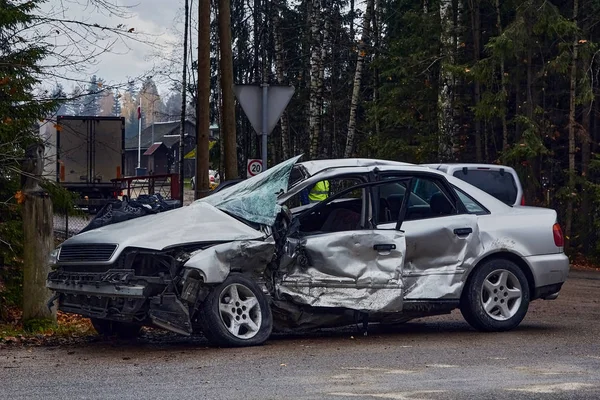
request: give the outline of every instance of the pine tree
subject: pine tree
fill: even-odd
[[[34,90],[40,82],[42,70],[40,63],[47,54],[47,48],[37,43],[29,42],[21,36],[22,30],[33,23],[32,14],[39,6],[40,1],[36,0],[23,3],[14,1],[0,0],[0,100],[0,143],[5,144],[0,151],[0,193],[4,199],[10,198],[14,192],[9,195],[5,190],[12,191],[18,181],[13,173],[8,173],[8,168],[18,168],[18,163],[25,147],[35,139],[35,127],[38,121],[44,119],[56,109],[57,103],[56,98],[40,98],[34,94]]]
[[[121,101],[120,103],[121,94],[117,91],[114,96],[113,100],[112,113],[113,116],[121,116]]]
[[[0,324],[8,308],[22,305],[19,297],[21,292],[23,271],[23,225],[19,207],[9,203],[21,185],[20,169],[26,148],[38,140],[38,123],[54,111],[57,105],[56,99],[40,97],[35,91],[43,77],[42,61],[48,54],[47,48],[39,43],[27,40],[22,33],[37,23],[32,17],[42,2],[38,0],[23,1],[0,0],[0,198],[4,199],[0,208],[0,258],[3,262],[0,271],[0,286],[7,290],[14,289],[15,296],[5,296],[6,292],[0,294]]]
[[[82,114],[86,116],[96,116],[100,115],[100,92],[99,81],[95,74],[91,78],[88,86],[87,93],[83,100],[83,107]]]

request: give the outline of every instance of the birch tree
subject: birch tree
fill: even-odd
[[[575,137],[576,123],[576,96],[577,74],[578,50],[578,35],[576,34],[573,41],[572,48],[572,58],[570,68],[569,112],[568,131],[568,182],[567,205],[565,225],[565,235],[567,239],[567,246],[569,246],[573,221],[573,210],[575,183],[576,170],[575,169],[576,143]],[[577,25],[579,0],[574,0],[573,5],[573,23]]]
[[[321,14],[321,0],[312,0],[311,5],[312,7],[310,15],[310,40],[311,46],[310,69],[309,115],[309,157],[314,160],[318,155],[320,130],[319,85],[319,69],[321,62],[321,51],[322,43],[321,20],[319,17]]]
[[[353,152],[355,139],[357,119],[356,114],[360,95],[361,83],[367,50],[367,46],[370,36],[370,30],[371,16],[374,6],[374,0],[367,0],[366,9],[363,21],[363,28],[361,38],[358,44],[358,50],[355,73],[353,83],[353,87],[350,108],[350,112],[344,157],[349,158]]]
[[[277,81],[279,85],[284,85],[284,72],[285,66],[284,62],[285,58],[283,42],[281,11],[283,11],[285,4],[285,0],[277,0],[273,16],[273,22],[275,54],[275,65]],[[284,111],[280,120],[281,128],[282,156],[285,161],[290,158],[289,131],[289,119],[287,111]]]
[[[319,128],[319,131],[321,135],[321,153],[317,155],[326,159],[328,152],[327,147],[329,143],[329,134],[323,122],[324,106],[324,91],[325,69],[326,60],[330,43],[329,37],[332,2],[331,0],[323,0],[322,27],[322,42],[320,48],[319,65],[318,67],[319,71],[317,83],[317,118],[316,123]]]
[[[505,59],[504,54],[501,53],[499,63],[500,72],[501,88],[501,92],[504,104],[506,106],[506,101],[508,97],[506,72],[505,71]],[[508,148],[508,129],[506,117],[506,112],[501,112],[502,134],[502,148],[505,152]],[[496,20],[498,35],[500,37],[503,33],[502,22],[500,6],[500,0],[495,0]]]
[[[439,147],[438,154],[439,160],[452,160],[454,151],[453,146],[457,134],[454,119],[454,107],[453,103],[455,79],[452,67],[455,63],[455,52],[454,19],[453,0],[440,0],[440,24],[441,28],[440,41],[440,46],[442,61],[439,81],[438,112]]]

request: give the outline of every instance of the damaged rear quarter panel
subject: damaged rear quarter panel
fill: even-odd
[[[405,221],[401,227],[405,230],[407,246],[403,278],[405,286],[405,299],[410,300],[441,299],[456,299],[460,296],[469,271],[473,268],[483,251],[477,215],[462,214],[450,216],[410,221]],[[467,235],[456,235],[455,230],[469,228],[473,231]]]

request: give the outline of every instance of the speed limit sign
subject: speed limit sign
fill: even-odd
[[[261,173],[263,168],[262,164],[262,160],[258,159],[248,159],[247,162],[247,172],[249,177],[251,177],[257,175]]]

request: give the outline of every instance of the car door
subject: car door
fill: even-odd
[[[403,293],[402,284],[402,270],[404,263],[405,241],[403,232],[396,229],[379,229],[374,225],[372,183],[358,182],[354,185],[342,185],[330,178],[330,188],[343,188],[325,200],[312,206],[295,217],[292,225],[298,227],[286,241],[286,255],[280,264],[281,279],[277,289],[279,296],[285,297],[297,303],[317,307],[330,307],[351,309],[365,312],[401,310]]]
[[[402,278],[403,280],[405,300],[425,300],[458,299],[468,271],[475,261],[481,245],[479,237],[478,216],[468,212],[453,190],[449,186],[446,180],[441,177],[425,173],[410,176],[410,181],[404,186],[400,186],[396,183],[380,187],[380,203],[387,205],[391,208],[391,220],[380,220],[379,228],[388,228],[394,224],[404,232],[406,244],[405,259]],[[389,174],[383,179],[397,179],[399,175]]]

